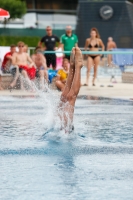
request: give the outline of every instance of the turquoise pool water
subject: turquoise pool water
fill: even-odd
[[[76,103],[74,123],[75,127],[75,131],[69,135],[63,133],[56,130],[50,129],[46,134],[46,126],[51,121],[50,114],[53,111],[48,110],[48,104],[41,98],[18,98],[0,97],[0,200],[45,200],[43,199],[51,200],[101,200],[133,200],[133,102],[116,100],[84,98],[79,98]]]

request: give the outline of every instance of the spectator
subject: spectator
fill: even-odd
[[[100,36],[97,29],[96,28],[92,28],[90,31],[90,38],[87,38],[85,44],[85,50],[94,51],[99,51],[99,48],[102,47],[102,51],[104,51],[104,45],[101,39],[100,40]],[[97,77],[97,73],[100,60],[100,54],[89,54],[87,60],[87,68],[86,83],[85,82],[84,86],[88,86],[88,84],[90,73],[91,67],[94,67],[94,73],[92,82],[92,86],[95,86],[95,80]]]
[[[63,91],[65,86],[69,70],[69,66],[70,64],[68,59],[66,58],[64,58],[63,61],[62,65],[63,69],[58,70],[57,74],[56,85],[59,90]]]
[[[107,51],[111,51],[116,48],[117,48],[117,46],[115,42],[114,42],[112,37],[110,37],[108,38],[107,47]],[[112,56],[110,53],[107,57],[108,61],[108,65],[111,66],[112,62]]]
[[[29,53],[25,53],[23,49],[25,44],[23,44],[25,43],[21,41],[17,43],[18,47],[18,52],[14,53],[12,57],[12,64],[16,66],[18,66],[19,70],[19,71],[24,77],[29,86],[33,89],[32,84],[30,80],[30,79],[34,79],[35,77],[35,73],[36,71],[34,62],[32,60],[28,54]]]
[[[12,83],[10,84],[9,88],[12,89],[16,84],[17,80],[19,76],[18,68],[17,66],[13,66],[12,63],[12,57],[13,55],[16,51],[16,45],[12,44],[10,47],[10,52],[6,53],[3,60],[2,65],[2,69],[3,73],[10,73],[12,74],[14,78]]]
[[[1,85],[1,70],[0,72],[0,90],[4,90],[3,89]]]
[[[41,39],[38,44],[38,46],[42,48],[42,43],[43,43],[45,47],[44,46],[44,50],[48,51],[52,51],[56,50],[56,45],[57,41],[59,44],[59,38],[57,36],[53,35],[52,30],[53,29],[49,26],[46,27],[46,32],[47,34],[43,37]],[[47,66],[49,68],[51,64],[52,66],[52,67],[55,71],[56,67],[56,54],[54,53],[49,53],[47,55],[47,53],[45,54]]]
[[[63,51],[71,51],[73,47],[79,46],[78,45],[78,39],[76,35],[72,33],[72,27],[70,26],[66,26],[66,33],[61,36],[60,41],[62,48],[63,49],[65,50]],[[65,53],[64,57],[68,59],[69,61],[70,59],[70,53]]]
[[[10,73],[10,68],[12,60],[12,56],[16,51],[16,45],[12,44],[10,47],[10,52],[6,53],[3,60],[2,65],[2,67],[1,68],[3,73]]]
[[[46,61],[45,57],[43,56],[43,52],[42,52],[40,47],[36,47],[35,50],[35,52],[31,57],[37,68],[36,71],[36,77],[40,77],[40,88],[43,89],[44,89],[44,77],[45,79],[48,83],[48,75]]]
[[[25,44],[23,50],[24,52],[28,53],[28,46],[29,45]]]

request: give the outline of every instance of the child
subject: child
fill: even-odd
[[[69,65],[69,60],[65,58],[64,59],[62,65],[63,69],[58,70],[57,75],[56,83],[55,83],[58,89],[62,91],[63,91],[66,83],[67,78],[69,71],[69,67],[70,63]]]

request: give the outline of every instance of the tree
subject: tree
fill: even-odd
[[[26,3],[24,1],[18,0],[0,0],[0,7],[8,11],[9,11],[10,14],[10,18],[14,19],[17,18],[21,18],[26,12]]]

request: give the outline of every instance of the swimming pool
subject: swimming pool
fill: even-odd
[[[0,185],[0,199],[5,200],[28,200],[40,200],[45,199],[49,200],[53,199],[60,200],[106,200],[132,200],[133,198],[133,147],[133,102],[116,100],[104,99],[79,98],[76,103],[74,123],[76,129],[72,134],[68,135],[58,131],[51,130],[45,135],[46,120],[50,122],[50,117],[44,114],[47,112],[47,106],[44,102],[43,98],[24,98],[0,97]]]

